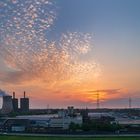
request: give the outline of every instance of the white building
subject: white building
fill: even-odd
[[[70,116],[67,117],[53,118],[50,119],[50,127],[55,128],[59,128],[68,129],[70,124],[73,123],[81,125],[83,123],[82,118],[82,116],[72,117],[68,117]]]
[[[73,123],[81,125],[83,122],[82,116],[78,116],[74,117],[66,116],[66,115],[62,113],[62,117],[59,113],[59,116],[52,116],[42,115],[38,115],[22,116],[18,116],[15,118],[20,119],[27,119],[33,122],[33,124],[31,125],[35,126],[39,126],[49,128],[55,128],[68,129],[70,124]]]

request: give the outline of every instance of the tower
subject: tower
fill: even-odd
[[[24,90],[24,97],[22,98],[20,98],[20,108],[22,112],[28,112],[29,110],[29,98],[26,97],[26,94]]]
[[[13,110],[12,97],[13,96],[5,95],[7,96],[3,96],[3,103],[1,111],[2,114],[8,114],[12,112]]]
[[[99,95],[99,91],[97,91],[97,109],[101,108],[100,107],[100,102]]]
[[[13,111],[16,112],[18,111],[18,100],[19,99],[15,98],[15,92],[13,92],[12,105],[13,103]]]
[[[133,99],[129,98],[129,109],[131,109],[132,105],[132,100]]]

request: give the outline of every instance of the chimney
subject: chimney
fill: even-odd
[[[15,92],[13,92],[13,99],[15,99]]]
[[[25,99],[25,94],[26,94],[24,90],[24,97]]]

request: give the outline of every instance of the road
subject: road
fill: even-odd
[[[16,136],[30,136],[45,137],[140,137],[140,134],[118,134],[104,135],[101,134],[100,136],[99,134],[97,135],[93,134],[95,135],[74,135],[60,134],[34,134],[30,133],[32,134],[26,133],[0,133],[0,135]]]

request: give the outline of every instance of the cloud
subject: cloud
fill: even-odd
[[[120,89],[98,89],[100,90],[95,90],[91,91],[93,90],[87,92],[91,93],[102,93],[113,94],[120,93]]]
[[[48,87],[54,85],[61,85],[66,84],[81,83],[84,81],[92,80],[98,76],[100,72],[99,64],[96,63],[92,57],[90,60],[81,60],[81,57],[87,56],[93,47],[92,41],[92,37],[89,33],[67,32],[62,34],[59,39],[55,40],[48,40],[47,35],[49,35],[49,30],[54,23],[56,16],[56,10],[55,6],[53,2],[48,0],[43,1],[37,0],[27,0],[21,1],[17,0],[17,2],[10,1],[6,3],[5,1],[0,2],[2,6],[1,7],[3,12],[0,18],[0,34],[1,38],[0,43],[0,55],[4,61],[6,66],[8,67],[8,71],[3,72],[3,74],[0,74],[0,78],[1,82],[5,82],[10,84],[14,84],[33,83],[40,83],[40,85],[45,83]],[[45,33],[47,29],[47,34]]]
[[[66,104],[72,102],[70,103],[80,104],[85,103],[89,100],[84,100],[81,96],[79,90],[81,90],[81,86],[95,80],[100,74],[100,65],[94,60],[93,56],[88,57],[90,53],[93,49],[92,37],[89,33],[71,32],[66,32],[61,34],[60,37],[55,40],[51,39],[51,40],[48,39],[49,33],[50,33],[57,15],[55,7],[53,1],[43,0],[27,0],[21,1],[17,0],[16,4],[11,1],[0,1],[1,9],[3,12],[0,18],[0,56],[3,60],[3,64],[0,64],[5,67],[3,68],[0,67],[0,82],[3,89],[9,90],[9,92],[14,91],[20,94],[21,90],[26,90],[31,93],[32,98],[41,101],[45,100],[44,102],[48,101],[56,102],[55,99],[59,99],[59,103],[62,104],[62,99]]]

